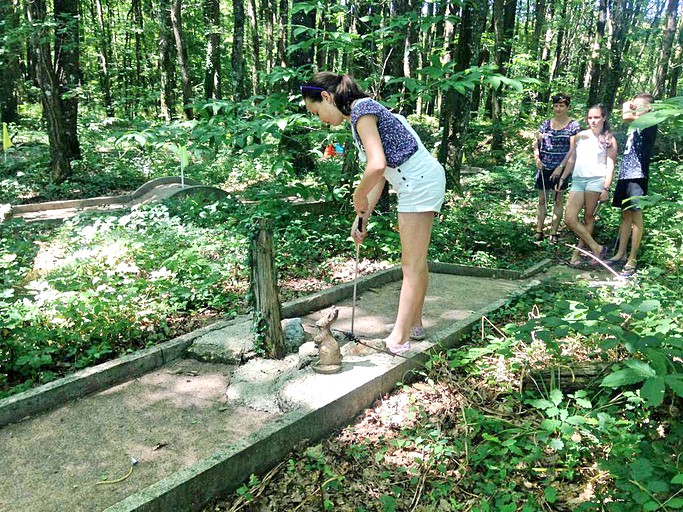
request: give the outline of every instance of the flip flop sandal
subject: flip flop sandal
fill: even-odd
[[[611,268],[616,268],[622,265],[626,262],[626,259],[621,259],[615,260],[609,259],[604,262]]]
[[[619,275],[622,277],[629,277],[633,276],[636,272],[637,268],[637,265],[630,265],[626,264],[623,268]]]
[[[597,256],[597,260],[593,258],[591,258],[590,264],[593,266],[598,266],[602,263],[604,262],[608,253],[608,247],[603,245],[601,250],[599,256]]]
[[[552,245],[554,245],[558,243],[559,241],[559,235],[555,233],[556,234],[551,234],[549,237],[549,243]]]

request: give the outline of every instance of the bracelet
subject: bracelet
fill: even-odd
[[[607,191],[608,193],[610,192],[610,188],[606,187],[603,187],[603,190]]]

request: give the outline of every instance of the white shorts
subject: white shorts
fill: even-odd
[[[417,212],[439,212],[444,202],[446,180],[444,168],[422,145],[409,159],[397,168],[386,167],[384,176],[397,194],[398,200],[398,212],[404,213]]]

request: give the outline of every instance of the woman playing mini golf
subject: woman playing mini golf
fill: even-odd
[[[389,335],[384,341],[388,350],[396,354],[404,353],[410,348],[409,339],[423,339],[425,335],[422,323],[422,313],[428,282],[427,254],[435,211],[439,212],[444,201],[445,185],[445,170],[423,145],[419,137],[402,116],[396,115],[370,97],[348,76],[322,71],[301,87],[307,110],[324,122],[336,127],[346,120],[350,122],[354,139],[365,167],[362,177],[353,194],[354,209],[357,215],[352,225],[351,235],[357,243],[361,243],[367,234],[367,222],[378,201],[387,180],[398,196],[398,220],[402,254],[401,258],[403,278],[396,321]]]

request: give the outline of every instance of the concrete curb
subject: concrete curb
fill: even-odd
[[[162,480],[108,508],[104,512],[174,512],[180,510],[200,510],[211,500],[219,495],[235,491],[250,474],[264,474],[288,454],[294,446],[306,440],[316,442],[340,427],[349,423],[364,409],[370,406],[378,398],[394,389],[397,383],[426,362],[430,351],[458,346],[482,317],[487,316],[513,299],[540,284],[536,282],[474,313],[469,317],[435,334],[435,341],[427,346],[423,351],[408,358],[393,358],[394,363],[388,370],[371,378],[350,391],[313,410],[302,408],[286,413],[256,433],[229,447],[218,451],[211,456]]]
[[[435,273],[439,273],[457,275],[515,280],[520,278],[522,272],[518,271],[503,269],[476,267],[447,263],[435,262],[429,261],[429,271]]]
[[[155,369],[183,355],[194,340],[208,332],[220,329],[238,322],[248,321],[249,316],[243,316],[229,321],[220,321],[150,348],[80,371],[68,376],[4,399],[0,400],[0,427],[20,420],[25,417],[37,414],[58,407],[69,400],[75,399],[120,383]],[[344,283],[305,297],[284,303],[282,307],[282,318],[291,318],[304,315],[312,311],[320,310],[353,296],[353,283]],[[430,262],[430,270],[437,273],[513,279],[519,277],[520,272],[495,269],[484,269],[444,263]],[[402,275],[400,267],[397,266],[358,278],[357,289],[359,293],[401,279]]]
[[[17,214],[38,212],[39,211],[64,209],[73,208],[82,208],[110,204],[125,204],[141,196],[160,185],[172,184],[181,182],[181,178],[176,176],[171,177],[164,177],[151,180],[141,186],[133,192],[129,194],[114,196],[103,196],[85,199],[73,200],[55,201],[22,205],[12,205],[9,217]],[[185,181],[188,185],[199,185],[198,181],[186,178]]]
[[[217,322],[210,325],[152,347],[77,372],[71,375],[0,400],[0,427],[20,420],[25,417],[44,412],[57,407],[69,400],[75,399],[120,383],[155,369],[181,356],[195,339],[210,331],[222,328],[230,322]]]

